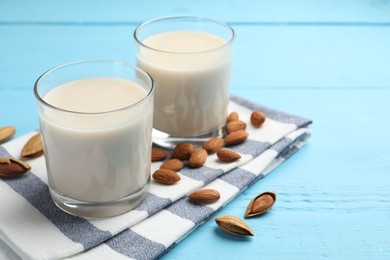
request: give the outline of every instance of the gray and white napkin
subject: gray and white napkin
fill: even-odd
[[[229,164],[220,162],[215,155],[209,155],[204,166],[197,169],[184,168],[180,171],[181,181],[173,186],[162,185],[153,181],[149,193],[144,201],[132,211],[113,218],[93,220],[72,216],[62,211],[54,205],[49,195],[44,156],[27,161],[33,167],[31,172],[19,178],[0,178],[0,243],[7,244],[0,247],[14,251],[4,255],[35,259],[56,259],[60,258],[85,259],[107,258],[112,259],[149,259],[158,257],[168,250],[254,182],[266,175],[305,144],[310,134],[310,120],[261,106],[237,97],[232,97],[228,110],[238,112],[241,120],[246,121],[249,138],[242,144],[228,147],[241,155],[241,159]],[[216,203],[201,205],[190,202],[185,195],[200,188],[215,188],[221,193],[221,198]],[[32,132],[0,146],[0,157],[11,157],[19,158],[22,145],[37,132]],[[259,128],[252,127],[249,121],[252,110],[264,111],[267,121]],[[152,171],[158,169],[162,162],[152,163]]]

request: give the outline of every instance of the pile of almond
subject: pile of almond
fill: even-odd
[[[16,177],[28,173],[31,169],[30,165],[23,161],[11,158],[5,157],[0,157],[0,176],[5,177]],[[30,138],[27,142],[23,147],[21,153],[21,157],[26,158],[35,158],[43,154],[43,146],[42,141],[41,134],[38,133]],[[16,132],[16,128],[12,126],[6,126],[0,128],[0,144],[10,139]]]
[[[230,163],[240,159],[241,157],[239,154],[229,149],[222,147],[241,144],[248,138],[249,134],[246,130],[247,125],[244,121],[240,120],[237,112],[233,112],[229,114],[226,123],[226,131],[227,135],[223,138],[217,137],[213,137],[203,143],[202,147],[198,148],[189,143],[183,143],[176,145],[172,152],[170,159],[162,164],[159,169],[154,172],[152,176],[155,181],[162,184],[171,185],[180,181],[180,177],[177,172],[184,167],[184,160],[190,168],[198,168],[203,166],[209,154],[217,153],[218,159],[224,162]],[[168,158],[169,154],[166,150],[153,146],[151,158],[152,162],[161,161]],[[250,121],[253,126],[257,128],[263,124],[265,120],[265,115],[259,111],[255,111],[251,113]]]

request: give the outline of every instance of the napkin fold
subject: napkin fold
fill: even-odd
[[[181,182],[171,186],[162,185],[153,181],[146,199],[132,211],[115,217],[104,219],[86,219],[69,215],[55,206],[49,194],[44,156],[27,161],[33,167],[31,172],[19,178],[0,178],[0,204],[3,208],[0,212],[0,239],[4,243],[0,250],[11,250],[17,255],[23,258],[42,259],[56,259],[60,258],[83,259],[107,258],[114,259],[148,259],[155,258],[163,254],[253,183],[266,175],[301,148],[310,136],[310,120],[258,105],[238,97],[232,97],[228,110],[238,112],[241,120],[246,121],[249,138],[242,144],[228,147],[241,155],[241,159],[233,163],[223,163],[218,160],[215,154],[209,155],[204,166],[197,169],[184,168],[180,170]],[[195,204],[188,200],[186,194],[203,187],[217,189],[221,194],[221,198],[217,202],[206,205]],[[21,149],[25,143],[36,132],[32,132],[0,146],[0,157],[10,157],[19,158]],[[249,121],[252,110],[264,111],[267,121],[259,128],[252,127]],[[152,171],[158,169],[162,162],[152,163]]]

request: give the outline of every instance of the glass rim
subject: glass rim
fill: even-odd
[[[225,48],[229,46],[234,42],[236,35],[234,29],[226,23],[221,21],[214,20],[206,17],[198,16],[163,16],[165,17],[160,17],[145,21],[140,24],[136,27],[134,31],[133,36],[136,42],[143,47],[148,49],[154,51],[162,53],[180,55],[185,55],[200,54],[212,52]],[[140,40],[138,36],[141,29],[146,26],[155,23],[168,20],[176,20],[178,19],[193,20],[210,22],[221,26],[230,31],[231,35],[230,39],[226,43],[221,46],[209,50],[192,52],[178,52],[166,51],[151,47],[145,44]]]
[[[124,111],[140,105],[148,100],[154,91],[155,87],[154,81],[150,74],[144,70],[136,66],[129,63],[116,60],[111,60],[98,59],[94,60],[82,60],[74,61],[62,64],[54,67],[48,70],[38,77],[34,84],[34,95],[38,102],[50,108],[61,112],[66,113],[81,115],[102,115],[107,114]],[[60,108],[45,101],[38,92],[39,83],[49,74],[62,68],[67,67],[74,65],[81,64],[86,64],[88,63],[105,63],[118,64],[123,65],[132,69],[142,74],[147,77],[150,81],[150,89],[147,93],[147,95],[140,100],[127,106],[120,108],[112,110],[99,112],[84,112],[76,111]]]

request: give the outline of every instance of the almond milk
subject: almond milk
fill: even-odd
[[[80,113],[70,113],[47,107],[40,115],[40,124],[43,137],[49,183],[51,188],[57,193],[78,201],[93,202],[106,202],[118,200],[138,191],[146,185],[150,177],[150,168],[151,140],[150,135],[152,120],[152,112],[146,108],[151,105],[146,102],[131,108],[125,108],[140,101],[148,94],[145,89],[132,81],[115,78],[86,78],[69,82],[54,88],[47,93],[43,98],[46,103],[61,109]]]
[[[175,136],[197,136],[210,133],[223,125],[226,119],[229,96],[229,85],[231,61],[230,53],[224,40],[208,33],[192,31],[173,31],[157,34],[149,37],[142,41],[143,45],[137,53],[137,61],[140,66],[151,74],[156,83],[153,128]]]

